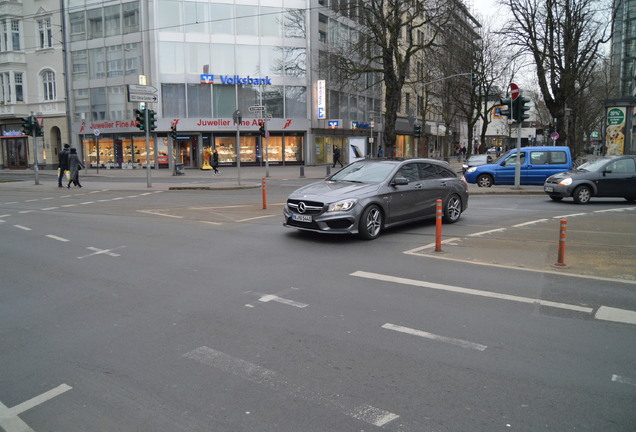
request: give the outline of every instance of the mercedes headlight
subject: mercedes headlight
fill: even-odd
[[[571,184],[572,184],[572,178],[568,178],[570,177],[566,178],[565,178],[558,183],[559,185],[563,186],[567,186]]]
[[[338,211],[347,211],[354,207],[354,206],[357,202],[357,199],[348,199],[340,201],[330,204],[327,211],[329,212]]]

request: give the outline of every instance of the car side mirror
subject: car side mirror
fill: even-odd
[[[409,180],[407,178],[401,177],[395,177],[391,184],[393,186],[407,185],[409,184]]]
[[[604,177],[607,173],[608,174],[612,173],[612,170],[605,169],[607,170],[603,170],[602,174],[603,174]]]

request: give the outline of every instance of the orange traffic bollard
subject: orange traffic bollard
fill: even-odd
[[[565,251],[566,237],[566,231],[567,219],[561,219],[560,224],[560,233],[558,250],[558,254],[557,263],[555,263],[555,266],[560,267],[566,267],[564,260]]]
[[[442,219],[443,215],[442,206],[442,200],[438,199],[436,202],[436,233],[435,252],[442,252],[441,246],[442,232]]]
[[[266,179],[264,176],[262,179],[262,193],[263,209],[267,209],[267,198],[266,183]]]

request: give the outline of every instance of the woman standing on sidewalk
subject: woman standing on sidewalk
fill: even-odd
[[[71,182],[76,186],[81,188],[82,186],[79,181],[79,170],[86,168],[80,160],[77,154],[77,150],[75,148],[71,148],[70,153],[68,157],[68,168],[70,172],[70,179],[66,188],[70,188]]]

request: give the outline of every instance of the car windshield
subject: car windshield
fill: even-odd
[[[576,168],[577,170],[588,171],[596,171],[603,167],[606,163],[607,164],[610,159],[608,158],[602,158],[594,160],[585,163]]]
[[[469,157],[468,162],[471,163],[475,163],[484,162],[487,160],[487,156],[485,155],[475,155],[477,156],[473,156]]]
[[[395,163],[387,161],[375,162],[356,162],[346,167],[329,178],[330,181],[345,181],[371,183],[378,183],[386,180],[395,167]]]

